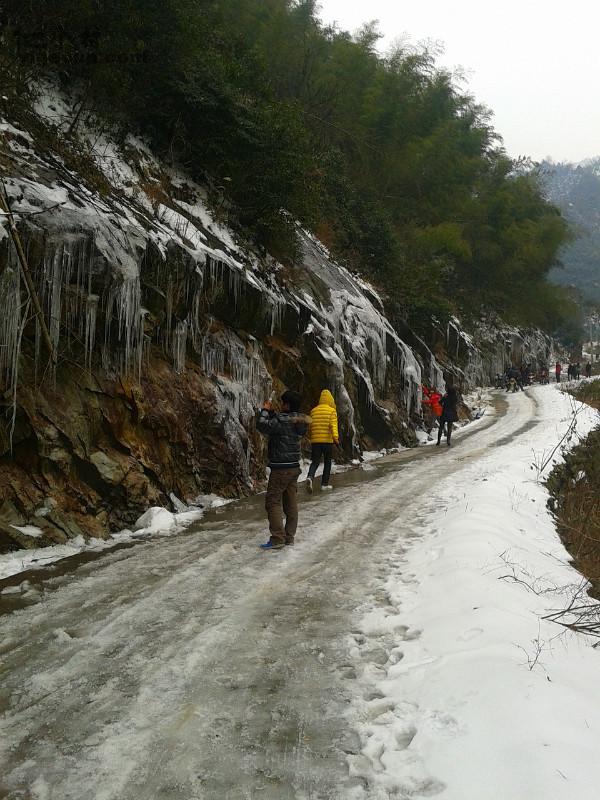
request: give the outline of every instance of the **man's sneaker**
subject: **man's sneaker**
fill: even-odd
[[[333,487],[331,485],[327,484],[321,486],[321,490],[324,491],[328,491],[333,489]]]
[[[306,483],[306,489],[309,494],[312,494],[313,490],[313,479],[309,477],[308,476]]]
[[[290,540],[285,542],[285,546],[294,546],[295,543],[294,540]]]
[[[279,550],[283,548],[285,544],[274,544],[270,541],[267,542],[260,545],[260,548],[264,550]]]

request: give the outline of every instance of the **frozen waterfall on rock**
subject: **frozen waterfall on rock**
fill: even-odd
[[[140,399],[166,359],[173,377],[168,386],[185,406],[186,381],[194,381],[194,392],[209,399],[205,405],[234,462],[238,489],[261,477],[263,444],[253,431],[254,409],[273,391],[290,385],[304,393],[307,408],[317,400],[320,390],[328,385],[337,400],[347,457],[357,456],[363,448],[412,443],[411,419],[420,415],[422,369],[439,385],[442,373],[431,352],[417,357],[385,317],[383,304],[374,289],[336,263],[315,237],[298,227],[301,258],[292,268],[256,255],[250,247],[236,242],[233,234],[210,215],[202,188],[181,174],[165,170],[142,143],[129,136],[126,145],[127,158],[105,138],[109,159],[89,148],[90,159],[99,176],[112,183],[111,193],[97,191],[91,178],[84,179],[68,168],[59,168],[48,145],[38,145],[33,135],[15,120],[0,121],[0,133],[15,165],[5,184],[57,357],[56,390],[79,369],[91,376],[80,381],[113,381],[135,415],[140,413]],[[9,311],[0,321],[0,371],[5,390],[14,388],[19,361],[26,365],[20,379],[38,386],[48,378],[37,320],[22,320],[21,311],[26,296],[10,236],[4,220],[0,225],[0,303]],[[79,464],[96,447],[115,460],[148,458],[143,480],[161,473],[161,464],[141,446],[133,449],[127,439],[129,425],[119,424],[118,430],[99,445],[94,432],[76,457]],[[184,431],[191,478],[179,492],[189,492],[191,479],[199,491],[223,489],[225,470],[207,479],[189,454],[194,431]],[[44,113],[55,104],[69,105],[63,97],[46,97],[39,107]],[[169,407],[154,387],[153,415]],[[88,121],[79,134],[83,144],[93,136],[93,122]],[[18,412],[31,423],[35,409],[31,406]],[[46,448],[36,430],[41,462]],[[167,429],[186,422],[179,419],[165,423]],[[112,412],[102,412],[107,424],[113,424]],[[160,490],[167,495],[177,487],[164,485]],[[54,438],[65,435],[59,425]],[[108,481],[106,469],[97,479]]]

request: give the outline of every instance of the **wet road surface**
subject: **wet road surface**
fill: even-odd
[[[346,758],[360,747],[348,710],[357,685],[346,642],[363,599],[376,593],[388,575],[387,554],[398,537],[397,519],[406,519],[407,547],[423,519],[432,512],[430,490],[436,474],[455,475],[494,446],[510,447],[511,438],[535,424],[535,403],[528,394],[508,398],[509,410],[457,434],[453,447],[425,447],[376,462],[368,473],[358,470],[335,476],[335,492],[301,497],[300,526],[296,547],[265,554],[256,546],[265,539],[263,498],[249,498],[212,512],[185,533],[69,562],[28,575],[29,587],[23,596],[5,599],[0,620],[0,797],[9,800],[272,800],[327,800],[350,797],[358,779],[350,777]]]

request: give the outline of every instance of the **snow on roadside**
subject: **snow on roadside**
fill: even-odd
[[[67,544],[33,549],[26,549],[0,554],[0,580],[7,578],[33,568],[39,568],[82,552],[86,548],[92,550],[100,540],[90,540],[87,544],[80,535]],[[103,545],[109,546],[110,542],[102,542]],[[7,588],[0,593],[7,594]]]
[[[207,509],[216,508],[231,502],[217,495],[211,494],[198,497],[190,507],[178,501],[178,513],[173,513],[162,507],[151,507],[136,521],[133,531],[127,529],[110,535],[108,539],[93,538],[85,540],[81,535],[64,544],[32,549],[26,549],[0,554],[0,581],[31,569],[37,569],[51,565],[63,559],[85,552],[99,552],[110,548],[117,544],[128,542],[154,535],[169,535],[179,533],[191,524],[201,518]],[[13,527],[31,537],[36,538],[43,535],[43,531],[33,526]],[[8,589],[0,590],[0,594],[6,593]]]
[[[416,514],[413,522],[399,519],[396,546],[390,557],[392,575],[381,592],[365,604],[361,621],[349,641],[361,684],[350,714],[360,736],[361,750],[347,758],[358,785],[349,797],[367,800],[392,797],[435,796],[447,800],[568,800],[596,800],[600,766],[596,755],[600,721],[600,654],[592,648],[593,642],[541,618],[551,609],[565,607],[571,588],[582,583],[557,535],[542,482],[552,467],[552,459],[540,475],[537,471],[570,424],[572,406],[581,406],[552,385],[532,390],[539,405],[537,425],[517,436],[512,445],[490,449],[489,454],[439,483],[426,510],[426,527]],[[584,406],[576,421],[578,434],[585,434],[600,421],[596,412]]]

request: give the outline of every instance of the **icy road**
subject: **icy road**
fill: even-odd
[[[514,466],[522,443],[525,460],[531,460],[531,444],[566,414],[566,402],[552,386],[500,400],[499,413],[457,433],[453,447],[425,447],[377,463],[373,470],[335,476],[336,490],[328,495],[301,496],[301,520],[296,547],[264,554],[256,546],[266,539],[261,497],[243,501],[212,512],[185,533],[106,553],[88,562],[38,573],[24,596],[0,595],[0,797],[12,800],[249,800],[441,797],[484,800],[575,796],[590,800],[579,782],[569,784],[578,794],[561,794],[545,783],[539,794],[487,781],[488,762],[479,763],[470,781],[460,780],[452,751],[442,743],[463,737],[462,752],[485,739],[476,719],[461,721],[462,698],[448,697],[455,714],[442,713],[444,703],[425,698],[423,686],[443,683],[443,673],[418,673],[424,663],[440,661],[435,654],[414,653],[417,678],[399,684],[401,669],[428,628],[401,617],[402,591],[419,597],[421,579],[406,555],[420,548],[420,559],[441,560],[430,521],[452,508],[452,499],[440,500],[435,491],[446,486],[463,498],[484,473],[493,481],[499,464]],[[507,635],[516,674],[535,679],[511,639],[521,634]],[[466,624],[466,644],[486,628]],[[465,692],[473,698],[479,673],[474,671]],[[586,713],[588,726],[600,721],[597,708]],[[420,700],[428,701],[436,714],[419,712]],[[546,414],[540,413],[542,397],[553,398]],[[524,593],[520,585],[501,583],[507,591]],[[430,755],[437,751],[447,754],[445,762]],[[451,580],[445,588],[449,598],[454,590]]]

